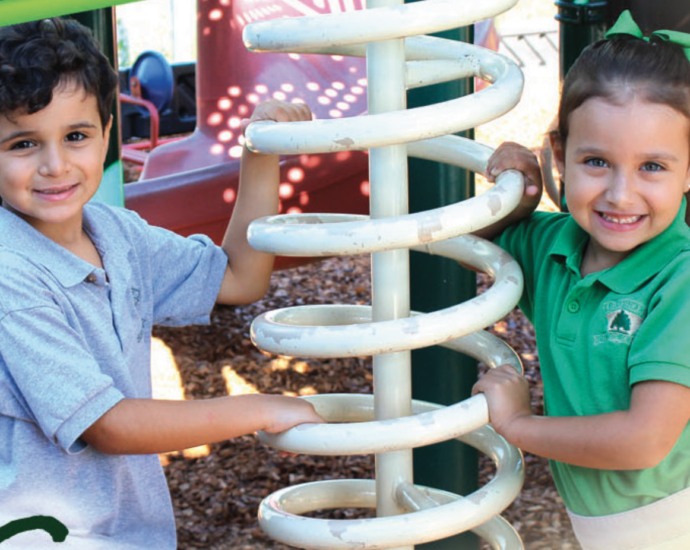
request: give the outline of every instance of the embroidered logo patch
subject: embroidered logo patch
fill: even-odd
[[[636,302],[629,300],[622,300],[614,302],[608,302],[603,305],[604,312],[606,319],[606,333],[595,336],[595,344],[600,344],[606,341],[624,343],[630,343],[634,334],[639,328],[643,320],[644,310],[644,306]]]
[[[624,309],[620,309],[607,315],[609,333],[617,333],[631,335],[635,333],[639,327],[642,321],[642,318]]]

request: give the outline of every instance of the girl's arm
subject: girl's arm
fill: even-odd
[[[226,440],[261,430],[270,433],[280,432],[300,424],[324,422],[310,403],[300,398],[263,394],[246,395],[187,401],[170,401],[147,399],[124,399],[107,412],[82,434],[82,439],[103,454],[155,454],[179,450]]]
[[[221,245],[228,257],[228,264],[217,299],[218,303],[232,305],[251,303],[263,297],[268,288],[273,267],[274,255],[254,250],[247,241],[247,228],[252,221],[258,218],[277,214],[279,203],[278,187],[279,183],[279,155],[268,155],[251,152],[244,146],[241,163],[238,193],[232,216]],[[311,111],[305,104],[293,104],[271,100],[258,105],[249,119],[242,122],[243,132],[252,122],[269,120],[278,122],[307,121],[312,119]]]
[[[532,414],[527,383],[512,367],[505,365],[490,371],[479,380],[472,393],[484,393],[488,401],[492,425],[508,442],[528,452],[553,460],[587,468],[613,470],[633,470],[653,467],[663,460],[672,449],[690,419],[690,388],[674,383],[662,381],[641,382],[634,385],[629,410],[597,415],[568,417],[545,417]]]

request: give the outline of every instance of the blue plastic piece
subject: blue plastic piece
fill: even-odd
[[[152,102],[161,114],[169,107],[172,100],[174,88],[174,78],[172,69],[170,65],[163,55],[155,51],[145,51],[138,56],[130,71],[130,77],[136,77],[140,82],[142,97]]]

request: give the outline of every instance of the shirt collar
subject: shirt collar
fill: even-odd
[[[13,251],[26,258],[33,263],[43,267],[53,275],[63,287],[69,288],[83,282],[85,278],[97,268],[78,257],[42,234],[18,216],[4,208],[0,207],[0,246]]]
[[[592,274],[592,278],[599,281],[615,292],[622,294],[631,293],[659,272],[683,250],[690,250],[690,230],[685,221],[686,201],[685,197],[673,223],[664,231],[653,239],[643,244],[630,254],[623,262],[603,271]],[[570,216],[549,251],[549,255],[555,259],[559,257],[563,258],[568,269],[579,275],[582,256],[589,236]]]

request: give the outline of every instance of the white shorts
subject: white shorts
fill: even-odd
[[[690,487],[652,504],[624,512],[605,516],[585,517],[568,512],[571,520],[574,532],[583,550],[690,550]]]

